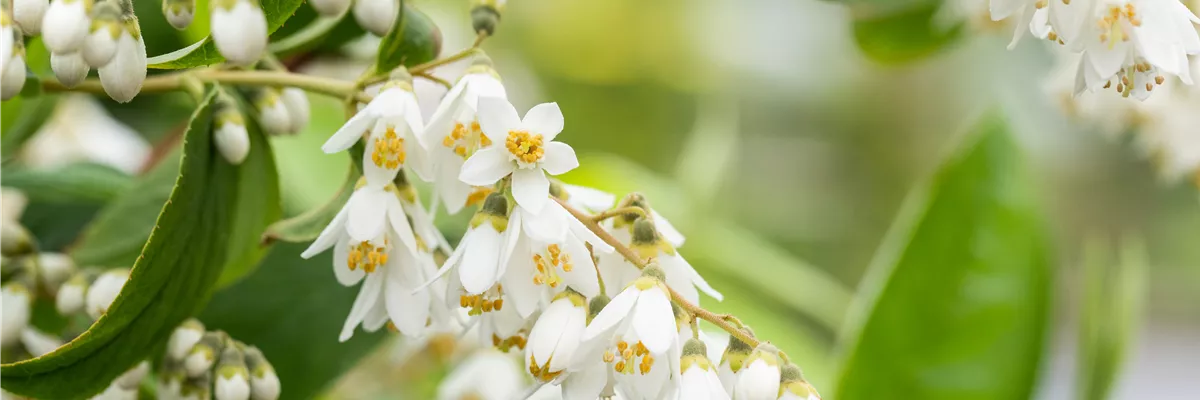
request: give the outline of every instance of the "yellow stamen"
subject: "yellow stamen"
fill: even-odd
[[[539,134],[535,134],[531,135],[528,131],[514,130],[509,132],[506,142],[506,147],[511,154],[520,162],[526,164],[533,164],[542,159],[544,155],[543,142],[543,137]]]
[[[383,136],[375,139],[371,156],[373,163],[378,167],[390,169],[396,169],[405,161],[406,155],[403,146],[403,138],[399,137],[396,132],[394,127],[389,126]]]

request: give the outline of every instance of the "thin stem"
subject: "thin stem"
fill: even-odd
[[[596,222],[600,222],[609,218],[620,216],[627,214],[637,214],[641,217],[647,217],[645,210],[640,207],[631,206],[629,207],[624,207],[605,211],[591,216],[591,219]]]
[[[482,45],[483,41],[489,37],[486,31],[480,30],[477,34],[477,36],[471,48],[478,48]]]
[[[707,321],[726,331],[731,335],[752,347],[756,347],[760,344],[758,340],[728,321],[727,316],[716,314],[688,301],[673,289],[668,287],[671,297],[680,307],[694,316]],[[553,198],[557,202],[603,241],[610,245],[636,267],[642,269],[648,264],[647,260],[642,258],[635,252],[606,231],[590,216],[571,206],[561,199]]]
[[[432,75],[428,73],[421,73],[417,74],[414,74],[414,77],[417,77],[432,81],[441,85],[448,89],[452,87],[451,83],[445,80]]]
[[[599,293],[606,294],[607,292],[605,283],[599,267],[599,263],[593,262],[594,267],[598,284],[600,291]],[[589,243],[588,248],[589,252],[589,256],[593,261],[596,260],[593,247]]]
[[[276,71],[233,71],[205,70],[203,71],[189,71],[155,76],[145,79],[140,92],[145,93],[166,92],[186,89],[186,79],[207,83],[221,83],[239,85],[280,86],[296,87],[312,92],[343,98],[353,96],[357,101],[369,102],[371,97],[358,92],[353,83],[336,79]],[[84,92],[100,93],[105,92],[99,80],[89,79],[72,88],[68,88],[54,80],[47,80],[42,83],[44,90],[52,92],[79,91]]]
[[[447,57],[440,59],[417,65],[409,69],[409,72],[414,75],[418,74],[437,67],[464,59],[473,55],[477,52],[478,48],[473,46]]]

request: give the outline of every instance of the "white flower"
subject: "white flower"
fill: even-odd
[[[435,171],[435,185],[442,201],[445,205],[448,213],[455,214],[466,204],[473,188],[458,179],[464,162],[477,151],[492,144],[492,140],[482,133],[478,120],[477,106],[479,98],[484,97],[506,98],[506,92],[496,73],[488,63],[478,60],[451,89],[439,104],[425,129],[425,143],[431,144],[430,152]]]
[[[615,195],[596,189],[587,187],[567,184],[555,180],[551,180],[551,187],[550,191],[552,195],[565,201],[573,207],[592,212],[601,212],[612,207],[616,199]],[[683,245],[681,242],[675,246]],[[661,222],[665,223],[665,219]]]
[[[71,53],[52,53],[50,57],[51,65],[57,79],[65,86],[69,88],[74,87],[83,81],[87,76],[90,68],[79,51]]]
[[[80,311],[84,308],[88,284],[85,278],[82,274],[76,274],[61,286],[56,294],[56,308],[59,313],[64,316],[73,314]]]
[[[317,12],[323,16],[331,17],[335,17],[340,15],[348,9],[351,4],[351,0],[312,0],[308,2]]]
[[[251,391],[248,369],[245,364],[244,356],[236,346],[228,345],[222,351],[220,362],[216,371],[216,381],[214,387],[215,400],[249,400]]]
[[[215,129],[213,131],[215,145],[225,160],[234,165],[240,165],[248,155],[250,144],[249,135],[243,117],[231,100],[220,106],[214,118]]]
[[[107,94],[114,100],[121,103],[129,102],[139,93],[146,76],[147,68],[146,48],[141,34],[136,25],[129,25],[120,35],[116,42],[116,51],[110,62],[98,68],[101,84]],[[85,46],[85,57],[87,57],[86,48]]]
[[[771,345],[765,343],[759,345],[745,362],[742,369],[737,374],[737,379],[733,399],[738,400],[774,400],[778,398],[781,376],[780,361],[778,357],[778,350]]]
[[[188,27],[194,19],[195,4],[194,0],[167,0],[163,2],[163,12],[169,22],[174,28],[182,30]]]
[[[1149,110],[1142,129],[1138,130],[1134,139],[1140,149],[1157,163],[1159,175],[1163,181],[1172,182],[1191,177],[1200,185],[1200,137],[1195,129],[1200,120],[1200,115],[1195,111],[1200,105],[1200,92],[1194,89],[1180,95],[1164,98],[1166,101]]]
[[[470,225],[456,249],[438,271],[437,277],[452,271],[449,281],[448,297],[461,291],[460,302],[463,307],[481,308],[485,307],[490,309],[495,298],[486,295],[501,279],[508,259],[516,245],[520,234],[521,214],[514,212],[510,215],[508,201],[502,193],[492,193],[471,220]]]
[[[430,292],[414,290],[429,277],[433,270],[433,260],[427,253],[411,253],[402,249],[392,252],[391,257],[384,257],[388,261],[374,271],[369,267],[369,263],[361,268],[366,276],[362,287],[353,305],[339,338],[342,342],[353,336],[353,330],[360,322],[366,331],[376,330],[389,319],[396,328],[405,335],[412,337],[421,335],[430,315],[430,308],[433,303]],[[354,250],[350,250],[350,258],[355,256]],[[349,248],[348,244],[342,248]]]
[[[381,37],[386,35],[390,31],[398,13],[400,5],[398,0],[355,0],[353,4],[353,13],[356,20],[363,28],[375,35]]]
[[[0,291],[0,305],[2,305],[2,324],[0,324],[0,344],[6,347],[17,342],[20,338],[22,332],[29,324],[31,313],[32,295],[25,286],[18,283],[7,283]]]
[[[257,1],[249,0],[220,0],[211,2],[211,35],[218,50],[231,65],[248,65],[255,62],[262,56],[267,44],[267,26],[265,16]]]
[[[279,379],[273,368],[259,349],[252,346],[245,349],[245,358],[250,375],[251,393],[251,397],[255,400],[274,400],[279,397],[281,390]]]
[[[1163,82],[1162,73],[1179,76],[1185,84],[1192,84],[1188,55],[1200,54],[1200,39],[1193,24],[1200,21],[1178,0],[1082,0],[1085,21],[1078,36],[1066,44],[1083,53],[1079,78],[1088,89],[1113,86],[1125,96],[1132,95],[1144,99],[1154,86]]]
[[[506,99],[494,97],[484,97],[479,99],[479,119],[483,133],[494,139],[505,138],[502,147],[498,144],[478,151],[465,162],[459,177],[465,183],[477,186],[490,185],[512,173],[512,193],[518,204],[534,213],[538,213],[549,199],[549,181],[544,174],[559,175],[577,167],[578,163],[574,150],[568,145],[552,140],[562,131],[564,122],[562,114],[556,103],[543,103],[531,108],[522,121],[513,107]]]
[[[23,32],[27,35],[35,36],[41,33],[41,28],[44,16],[49,6],[48,0],[11,0],[13,20],[20,26]]]
[[[629,246],[644,258],[655,258],[665,273],[667,285],[677,291],[689,302],[699,303],[699,290],[719,301],[723,299],[722,295],[710,286],[699,274],[657,230],[657,223],[643,218],[638,218],[627,231],[629,232]],[[628,282],[631,275],[636,273],[636,268],[623,257],[616,254],[600,254],[601,270],[605,275],[606,284],[610,278],[615,282]],[[613,235],[620,241],[626,230],[614,228]]]
[[[12,98],[19,94],[25,84],[26,76],[26,66],[24,58],[24,54],[16,54],[4,65],[4,69],[0,74],[0,99],[7,100]]]
[[[50,28],[43,32],[43,40],[46,47],[51,53],[75,53],[82,45],[90,27],[89,13],[91,5],[91,0],[52,0],[44,15],[42,25]]]
[[[288,133],[294,134],[303,131],[308,125],[310,121],[310,105],[306,93],[301,89],[293,87],[284,87],[281,92],[281,98],[287,109],[290,120]]]
[[[218,349],[222,346],[222,336],[216,332],[205,332],[200,341],[193,346],[188,353],[183,362],[183,369],[187,376],[193,378],[197,378],[205,376],[210,370],[216,361]]]
[[[142,380],[149,371],[150,367],[149,362],[145,361],[141,361],[131,369],[125,372],[115,380],[113,384],[125,389],[136,391],[139,387]]]
[[[26,165],[42,168],[54,168],[80,162],[99,163],[133,175],[142,167],[150,152],[150,145],[134,130],[111,116],[99,100],[89,95],[71,94],[61,96],[52,116],[21,149],[20,160]]]
[[[526,365],[531,375],[540,382],[549,382],[558,378],[572,362],[576,350],[580,345],[587,318],[587,300],[581,293],[568,289],[556,297],[535,322],[528,336],[528,342],[525,352]]]
[[[183,361],[191,350],[202,338],[205,332],[204,325],[198,320],[192,318],[187,320],[174,330],[168,341],[167,350],[167,356],[171,359],[177,361]]]
[[[93,7],[91,16],[92,20],[91,28],[81,49],[85,61],[92,67],[98,69],[108,64],[115,57],[118,47],[118,41],[124,31],[124,26],[119,8],[113,2],[103,1],[98,3]]]
[[[115,383],[108,386],[103,392],[91,398],[93,400],[137,400],[137,389],[132,390],[123,388]]]
[[[96,320],[106,313],[109,307],[119,294],[123,286],[128,279],[130,272],[126,269],[119,268],[109,270],[100,275],[92,284],[87,293],[86,306],[86,310],[89,316],[94,320]]]
[[[364,153],[364,174],[370,182],[390,181],[401,167],[407,165],[423,179],[428,181],[430,177],[426,152],[421,136],[424,125],[411,84],[411,78],[399,77],[387,83],[375,98],[351,118],[323,144],[322,150],[327,153],[340,152],[350,147],[360,139],[365,131],[371,130]]]
[[[512,211],[521,221],[521,232],[509,258],[501,280],[517,310],[523,316],[528,316],[541,307],[543,303],[567,287],[571,287],[586,297],[594,297],[600,293],[592,256],[586,244],[590,244],[597,254],[611,253],[614,249],[604,242],[557,203],[553,203],[543,208],[540,214],[532,214],[519,205]]]
[[[44,287],[56,289],[73,275],[75,268],[74,263],[69,256],[61,253],[41,253],[37,256],[38,276]]]
[[[257,112],[258,120],[261,125],[268,134],[277,135],[287,134],[292,132],[292,117],[286,104],[283,100],[281,92],[278,89],[267,87],[259,90],[254,105]]]
[[[745,365],[753,350],[748,344],[738,339],[737,337],[730,335],[722,355],[720,364],[718,368],[718,375],[728,394],[732,396],[736,386],[738,373]],[[747,328],[742,328],[748,335],[753,336],[753,333]]]
[[[715,400],[729,400],[730,396],[720,381],[716,372],[716,367],[708,360],[706,344],[698,339],[691,338],[685,343],[681,363],[680,399]]]
[[[14,51],[17,49],[15,36],[17,32],[6,7],[0,10],[0,72],[14,56]]]
[[[522,379],[519,368],[514,360],[506,354],[493,349],[483,349],[471,355],[454,369],[438,386],[437,400],[461,400],[468,399],[491,400],[510,400],[522,391]]]
[[[619,384],[618,388],[626,399],[654,399],[675,397],[680,380],[680,369],[681,345],[678,341],[677,328],[668,290],[662,282],[662,271],[654,265],[646,267],[643,275],[627,287],[597,314],[585,330],[583,337],[584,342],[600,341],[606,345],[601,360],[611,364]],[[595,357],[595,350],[582,353],[582,357]],[[588,343],[589,348],[594,349],[595,343]]]
[[[53,351],[63,344],[62,340],[58,337],[49,335],[34,328],[30,327],[25,329],[21,332],[21,342],[25,349],[34,357],[39,357]]]
[[[790,363],[783,367],[781,374],[780,393],[777,400],[821,400],[820,396],[812,385],[804,380],[799,367]]]

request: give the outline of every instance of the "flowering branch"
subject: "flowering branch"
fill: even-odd
[[[189,80],[207,83],[219,83],[241,85],[294,87],[313,92],[341,98],[352,97],[358,101],[369,102],[371,97],[358,91],[353,82],[287,72],[269,71],[203,70],[161,75],[147,78],[142,84],[141,92],[165,92],[181,90],[187,90]],[[55,80],[42,81],[43,90],[53,92],[79,91],[84,92],[101,93],[105,91],[98,79],[88,79],[73,87],[68,87]]]
[[[738,327],[742,324],[733,316],[716,314],[688,301],[674,289],[668,287],[672,300],[678,304],[681,308],[696,318],[703,319],[715,325],[753,348],[758,346],[760,342]],[[643,258],[634,251],[603,229],[596,221],[595,216],[589,215],[573,207],[561,199],[553,198],[566,210],[602,240],[611,246],[631,263],[640,270],[649,264],[649,260]]]

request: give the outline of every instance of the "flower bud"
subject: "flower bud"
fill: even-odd
[[[187,375],[192,378],[200,378],[210,371],[216,360],[216,356],[223,348],[223,342],[227,336],[219,332],[206,332],[198,343],[192,347],[184,361],[184,369]]]
[[[216,372],[215,395],[216,400],[249,400],[251,391],[248,370],[242,353],[236,345],[228,344],[223,350]]]
[[[34,357],[39,357],[53,351],[63,344],[62,340],[55,336],[50,335],[40,331],[35,328],[30,327],[21,331],[21,342],[27,352]]]
[[[71,277],[75,270],[74,262],[67,255],[60,253],[42,253],[37,256],[36,262],[38,267],[39,279],[44,287],[53,290],[57,289],[61,284]]]
[[[279,379],[271,365],[259,349],[251,346],[246,348],[244,352],[247,365],[250,373],[251,393],[252,399],[257,400],[274,400],[278,398],[281,392],[281,387]]]
[[[16,50],[19,52],[12,56],[11,60],[4,65],[4,70],[0,72],[0,99],[4,100],[8,100],[19,94],[25,84],[26,76],[26,65],[24,57],[23,50]]]
[[[40,34],[44,16],[49,6],[48,0],[11,0],[13,17],[15,21],[25,34],[35,36]]]
[[[14,36],[19,34],[14,23],[7,7],[0,7],[0,71],[12,59],[15,48],[15,42],[16,40]]]
[[[221,95],[218,99],[217,110],[214,116],[214,139],[216,147],[224,158],[231,164],[238,165],[247,157],[250,145],[249,136],[245,124],[244,118],[238,110],[236,103],[226,95]]]
[[[186,378],[185,374],[181,371],[172,369],[168,370],[166,365],[164,365],[164,370],[158,373],[158,378],[156,382],[157,396],[162,399],[177,399],[181,398],[181,393],[182,387]]]
[[[89,316],[95,321],[105,314],[112,303],[119,294],[123,286],[128,279],[129,273],[128,269],[118,268],[106,271],[98,277],[88,290],[86,300],[86,309]]]
[[[85,275],[81,273],[77,273],[66,281],[59,289],[56,295],[56,309],[60,315],[72,315],[84,309],[87,290],[89,286]]]
[[[311,0],[308,2],[321,16],[336,17],[346,11],[351,4],[351,0]]]
[[[652,277],[656,279],[660,282],[666,282],[666,277],[665,273],[661,267],[659,266],[657,262],[651,262],[642,269],[641,276],[646,277]]]
[[[375,35],[381,37],[386,35],[390,31],[399,11],[400,4],[398,0],[357,0],[353,2],[353,13],[357,22],[365,29]]]
[[[293,87],[282,88],[281,97],[284,103],[287,108],[288,114],[291,118],[289,133],[294,134],[298,133],[306,129],[310,121],[310,105],[306,93],[301,89]]]
[[[90,27],[89,13],[91,5],[91,0],[52,0],[42,20],[42,26],[47,28],[42,34],[43,41],[47,49],[53,54],[64,54],[77,52],[83,44]]]
[[[178,327],[174,331],[168,341],[167,354],[168,359],[175,361],[183,361],[188,355],[190,351],[203,337],[205,333],[205,327],[199,320],[192,318],[185,321]]]
[[[101,83],[106,93],[114,100],[121,103],[129,102],[139,93],[146,76],[147,60],[145,46],[136,17],[131,16],[125,20],[124,29],[116,43],[116,53],[109,63],[98,69]]]
[[[267,46],[267,28],[265,16],[257,1],[247,0],[215,0],[210,3],[211,9],[211,35],[218,50],[230,65],[249,65],[259,60]]]
[[[777,400],[820,400],[820,396],[812,385],[805,381],[802,373],[799,367],[792,363],[789,363],[783,367],[781,374],[781,383],[780,394]]]
[[[163,0],[162,7],[163,12],[170,24],[177,29],[182,30],[188,27],[193,20],[195,7],[195,0]]]
[[[25,228],[16,223],[9,223],[0,224],[0,254],[6,257],[19,257],[33,253],[36,249],[32,236]],[[3,86],[7,87],[7,81],[3,82]],[[21,82],[24,82],[23,76]]]
[[[141,382],[149,371],[150,370],[150,366],[149,362],[144,360],[118,377],[114,384],[124,389],[137,392],[136,391],[139,387]]]
[[[747,359],[753,350],[748,344],[742,341],[735,336],[730,335],[728,342],[722,356],[720,365],[718,369],[718,375],[724,388],[731,397],[737,382],[737,374],[743,367]],[[744,327],[740,329],[750,337],[754,337],[753,331],[748,327]]]
[[[738,372],[737,382],[734,391],[734,397],[740,400],[776,400],[779,394],[781,376],[780,361],[778,355],[778,349],[768,343],[763,343],[756,348],[747,359],[742,370]]]
[[[85,39],[81,52],[86,62],[92,67],[98,69],[105,66],[116,56],[118,40],[124,31],[121,12],[118,6],[108,1],[101,1],[94,6],[91,13],[92,20],[89,32]]]
[[[475,32],[485,32],[489,36],[493,35],[501,17],[501,14],[505,6],[506,0],[476,0],[471,9],[472,24]]]
[[[606,294],[601,293],[589,300],[587,322],[590,324],[593,318],[611,302],[611,300]]]
[[[205,370],[198,376],[185,379],[182,384],[180,390],[179,400],[210,400],[212,397],[212,372]]]
[[[83,57],[81,52],[73,52],[69,53],[52,53],[50,58],[51,66],[58,81],[68,88],[73,88],[83,81],[89,73],[90,67]]]
[[[15,282],[6,284],[0,290],[0,305],[2,309],[0,329],[0,345],[6,347],[16,343],[20,339],[21,333],[28,326],[31,314],[32,294],[24,285]]]
[[[291,117],[288,109],[282,98],[281,93],[278,89],[271,87],[264,87],[257,90],[255,93],[254,105],[257,112],[257,118],[261,126],[268,134],[275,135],[281,135],[289,133],[291,126]]]

